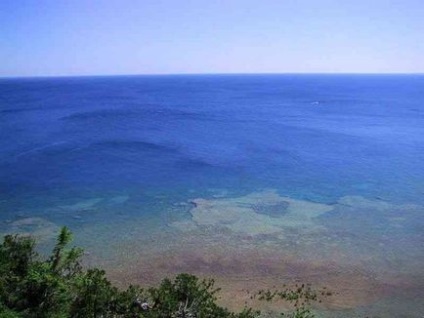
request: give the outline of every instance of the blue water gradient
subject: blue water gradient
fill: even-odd
[[[418,247],[423,243],[424,211],[419,207],[424,205],[424,76],[388,75],[186,75],[180,76],[142,76],[0,79],[0,232],[34,226],[34,216],[58,225],[67,224],[74,230],[91,225],[100,229],[105,224],[119,224],[145,217],[155,218],[166,225],[173,216],[169,212],[181,203],[194,198],[235,197],[267,189],[274,189],[283,196],[334,205],[341,197],[354,195],[391,204],[414,204],[414,208],[381,213],[368,207],[359,210],[338,208],[319,219],[321,223],[337,232],[340,238],[348,232],[357,246],[350,246],[352,255],[360,254],[363,242],[368,243],[383,235],[389,249],[383,253],[400,255],[406,263],[411,256],[418,262],[424,261],[424,256]],[[389,218],[403,218],[402,228],[389,228]],[[180,215],[190,217],[187,207],[181,206]],[[114,231],[125,235],[126,229],[114,227]],[[374,256],[384,262],[390,262],[381,256]]]
[[[328,202],[342,195],[355,193],[369,197],[382,196],[390,200],[423,202],[424,152],[424,76],[398,76],[252,75],[248,76],[162,76],[13,79],[1,79],[0,84],[1,103],[0,184],[2,195],[13,196],[91,189],[114,190],[131,187],[190,188],[225,187],[251,190],[261,186],[277,188],[288,194]]]

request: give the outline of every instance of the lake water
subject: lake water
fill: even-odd
[[[249,300],[243,291],[301,281],[330,288],[334,293],[317,305],[317,310],[329,317],[354,317],[370,315],[381,317],[423,317],[424,264],[424,76],[386,75],[193,75],[189,76],[144,76],[0,79],[0,232],[32,233],[47,247],[61,225],[68,225],[75,234],[77,244],[86,248],[86,264],[104,266],[114,282],[148,284],[181,271],[216,277],[219,285],[223,287],[222,302],[234,309]]]

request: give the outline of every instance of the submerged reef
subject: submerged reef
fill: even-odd
[[[298,229],[302,228],[306,231],[314,231],[318,225],[314,224],[313,219],[323,214],[333,210],[333,206],[325,204],[293,199],[292,198],[280,196],[275,190],[268,190],[261,192],[253,193],[245,196],[234,198],[195,199],[190,202],[195,206],[190,211],[192,217],[191,220],[180,221],[170,224],[182,230],[197,227],[225,228],[233,232],[251,235],[264,235],[271,234],[276,235],[283,234],[286,228],[294,228]]]

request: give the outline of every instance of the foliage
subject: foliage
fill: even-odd
[[[294,288],[286,288],[282,290],[262,290],[258,291],[255,295],[259,300],[268,301],[279,300],[283,300],[287,301],[293,305],[294,311],[287,313],[280,314],[285,317],[292,318],[311,318],[315,317],[315,316],[310,309],[310,302],[318,300],[318,292],[312,289],[309,284],[296,284]],[[321,291],[321,295],[330,295],[330,292]]]
[[[31,237],[8,235],[0,246],[0,318],[62,318],[73,317],[78,318],[99,317],[185,318],[254,318],[260,316],[260,312],[246,307],[241,313],[233,313],[218,305],[216,296],[220,289],[214,287],[214,280],[210,279],[201,280],[193,275],[180,274],[174,280],[164,279],[160,285],[146,290],[136,286],[130,286],[125,290],[119,290],[111,284],[103,270],[95,268],[83,269],[81,265],[82,250],[74,247],[69,249],[68,246],[72,239],[72,233],[64,226],[60,232],[50,257],[43,259],[35,252],[35,241]],[[278,297],[295,302],[295,311],[288,317],[299,318],[309,318],[313,316],[302,300],[309,300],[317,297],[308,287],[303,286],[295,290],[287,290],[280,292],[262,291],[258,293],[259,299],[268,300]]]

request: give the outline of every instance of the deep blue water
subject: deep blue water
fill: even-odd
[[[137,187],[152,187],[162,190],[219,187],[249,190],[259,187],[274,187],[294,196],[329,202],[342,195],[355,193],[369,197],[381,196],[394,201],[423,201],[424,157],[424,76],[298,75],[258,75],[232,76],[162,76],[11,79],[0,79],[0,191],[6,198],[65,192],[120,190]]]
[[[424,76],[384,75],[195,75],[189,76],[145,76],[0,79],[0,218],[2,231],[21,229],[12,223],[30,217],[41,217],[57,224],[68,224],[74,229],[84,225],[112,222],[126,217],[133,218],[145,215],[160,215],[163,209],[196,197],[210,197],[224,191],[230,196],[243,195],[263,189],[275,189],[282,195],[300,199],[331,204],[345,196],[351,195],[398,204],[424,205]],[[384,225],[381,215],[374,215],[370,208],[359,211],[338,212],[333,215],[340,231],[352,229],[358,230],[363,224]],[[396,238],[409,240],[408,233],[415,235],[411,247],[414,255],[422,242],[424,211],[415,209]],[[90,204],[86,201],[101,197],[104,201]],[[337,213],[348,214],[340,224]],[[369,225],[362,230],[377,229]],[[118,198],[110,204],[107,198]],[[416,256],[421,263],[423,254]]]

